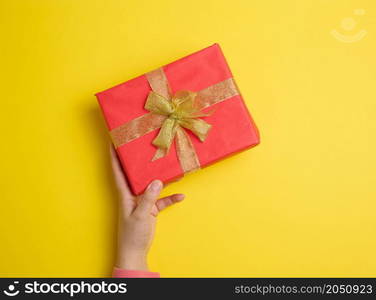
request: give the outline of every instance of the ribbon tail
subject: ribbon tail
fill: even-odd
[[[201,142],[205,141],[206,138],[210,129],[211,129],[212,125],[201,119],[195,119],[185,118],[187,119],[180,120],[180,125],[190,130],[199,138]]]
[[[175,141],[177,156],[181,167],[183,171],[183,173],[192,172],[200,168],[200,163],[192,142],[188,135],[182,127],[178,126],[177,128]]]
[[[161,158],[168,154],[171,145],[175,137],[176,131],[179,126],[176,122],[175,120],[170,119],[166,119],[163,124],[156,138],[152,142],[158,149],[155,154],[152,160],[153,161]]]
[[[168,149],[158,148],[153,157],[152,160],[153,161],[157,160],[167,155],[168,151]]]

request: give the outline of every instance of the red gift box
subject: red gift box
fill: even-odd
[[[228,156],[252,147],[259,143],[259,136],[258,131],[246,107],[241,94],[237,94],[204,108],[203,112],[214,110],[209,116],[200,117],[212,126],[206,138],[203,142],[194,134],[190,130],[184,129],[194,148],[200,169]],[[178,157],[176,144],[172,143],[168,153],[163,157],[153,161],[152,159],[157,149],[152,143],[160,130],[159,128],[131,140],[117,145],[117,152],[131,188],[134,194],[141,194],[152,180],[159,179],[166,183],[173,181],[183,176],[185,172]],[[218,43],[164,66],[160,69],[164,75],[171,89],[171,94],[184,90],[198,92],[209,88],[227,80],[233,80],[232,75]],[[149,94],[152,89],[147,73],[107,90],[96,94],[110,132],[114,132],[123,126],[146,114],[151,114],[144,107]],[[123,131],[123,135],[128,133]]]

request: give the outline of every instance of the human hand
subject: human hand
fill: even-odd
[[[175,194],[162,198],[158,199],[164,184],[159,180],[155,180],[151,182],[143,194],[135,197],[131,192],[114,148],[111,145],[111,157],[112,167],[115,179],[116,185],[119,191],[120,202],[118,237],[118,250],[116,262],[116,266],[123,269],[148,271],[147,260],[147,255],[154,237],[157,216],[160,211],[173,204],[181,201],[186,197],[182,194]]]

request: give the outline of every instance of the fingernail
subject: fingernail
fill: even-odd
[[[159,180],[154,180],[150,185],[149,187],[151,191],[155,192],[159,192],[161,190],[162,186],[162,182]]]
[[[182,201],[185,197],[185,195],[183,194],[177,194],[176,197],[177,202],[178,201]]]

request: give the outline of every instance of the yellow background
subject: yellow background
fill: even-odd
[[[217,42],[221,45],[248,106],[260,130],[262,141],[259,146],[192,175],[166,188],[164,194],[184,192],[187,200],[160,214],[156,237],[150,256],[150,267],[166,276],[376,276],[376,158],[376,50],[375,29],[376,2],[372,0],[201,1],[79,0],[1,0],[0,13],[1,116],[0,233],[0,276],[109,276],[114,261],[117,200],[109,162],[107,133],[94,94],[117,84]],[[333,29],[347,36],[366,29],[367,35],[358,42],[345,43],[330,35]],[[358,22],[353,30],[342,29],[341,21],[348,16]],[[354,9],[365,9],[365,15],[354,14]]]

